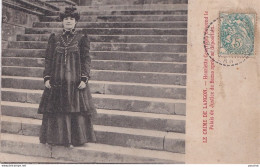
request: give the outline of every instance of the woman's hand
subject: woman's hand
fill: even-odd
[[[49,88],[50,89],[51,88],[50,81],[51,80],[47,80],[45,83],[45,87]]]
[[[84,89],[86,87],[86,83],[83,81],[81,81],[78,88],[80,89]]]

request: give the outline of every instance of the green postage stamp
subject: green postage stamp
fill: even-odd
[[[222,56],[246,56],[250,57],[254,56],[254,54],[255,46],[254,48],[255,34],[256,14],[234,13],[220,13],[220,17],[219,38],[219,55]]]

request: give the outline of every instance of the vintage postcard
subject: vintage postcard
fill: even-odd
[[[58,0],[2,0],[1,5],[2,12],[1,33],[1,108],[0,163],[69,163],[97,164],[104,163],[142,164],[237,163],[255,164],[259,163],[259,125],[260,93],[259,22],[260,6],[257,0],[232,0],[228,1],[220,0]]]
[[[185,163],[186,125],[186,80],[188,0],[150,0],[146,1],[140,0],[67,0],[63,1],[49,0],[3,0],[2,5],[2,43],[1,132],[1,162],[62,163],[157,163],[181,164]]]

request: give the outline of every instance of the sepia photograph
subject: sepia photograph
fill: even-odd
[[[47,163],[68,164],[75,163],[98,164],[103,163],[144,164],[181,164],[186,163],[186,102],[187,54],[188,0],[2,0],[1,47],[1,142],[0,163]]]

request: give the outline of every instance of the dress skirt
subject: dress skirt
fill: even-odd
[[[74,146],[78,146],[88,142],[96,142],[96,138],[93,127],[93,124],[90,117],[81,113],[45,113],[43,114],[42,125],[40,131],[40,143],[46,144],[45,143],[56,145],[59,145],[68,146],[71,144]]]

